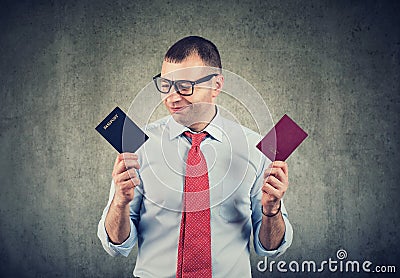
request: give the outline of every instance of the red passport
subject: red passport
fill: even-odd
[[[296,124],[289,116],[285,114],[271,130],[267,134],[257,145],[257,148],[264,154],[272,161],[278,160],[281,161],[285,161],[291,154],[302,142],[308,135],[305,131]]]

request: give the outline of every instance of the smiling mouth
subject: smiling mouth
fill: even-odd
[[[170,109],[173,113],[177,113],[185,109],[186,108],[188,107],[186,106],[182,106],[184,107],[171,107]]]

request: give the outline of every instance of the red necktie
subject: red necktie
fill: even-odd
[[[176,278],[184,278],[208,278],[212,277],[211,254],[211,240],[210,217],[209,183],[207,165],[203,154],[200,149],[200,144],[206,135],[206,133],[193,134],[189,132],[185,132],[185,136],[192,138],[192,146],[188,153],[187,160],[184,190],[184,201],[180,230],[180,236],[178,250],[178,257]]]

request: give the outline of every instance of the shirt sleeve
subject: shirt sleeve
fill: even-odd
[[[277,249],[273,250],[266,250],[262,245],[259,239],[259,235],[262,221],[261,202],[262,194],[261,188],[264,180],[263,175],[265,170],[268,166],[267,160],[263,158],[263,162],[261,163],[262,167],[259,168],[262,170],[257,173],[257,177],[252,189],[251,198],[252,213],[253,235],[254,245],[255,251],[258,255],[263,256],[267,256],[273,258],[275,258],[283,254],[290,246],[292,242],[293,236],[293,229],[289,221],[287,211],[284,205],[283,200],[281,200],[281,209],[282,215],[285,225],[285,233],[281,245]]]
[[[135,189],[134,199],[130,202],[130,233],[128,238],[122,243],[118,245],[112,243],[110,240],[105,227],[105,220],[112,200],[115,192],[115,185],[112,180],[111,186],[108,203],[103,211],[102,216],[99,222],[98,227],[97,235],[101,242],[103,247],[108,254],[112,256],[117,256],[122,255],[127,257],[132,249],[135,245],[138,237],[137,228],[139,220],[139,216],[142,199],[142,195],[139,191],[137,186]]]

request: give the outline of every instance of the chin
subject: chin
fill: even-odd
[[[171,111],[171,114],[174,120],[182,125],[187,126],[189,126],[194,123],[193,122],[194,118],[192,114],[190,109],[182,109],[182,110],[174,112],[175,111]]]
[[[173,118],[176,122],[186,126],[186,123],[185,125],[187,118],[183,115],[181,114],[183,113],[175,112],[177,113],[171,112],[171,114]]]

